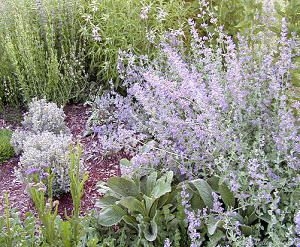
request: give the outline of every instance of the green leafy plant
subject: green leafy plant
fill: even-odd
[[[188,18],[196,15],[198,11],[198,7],[197,0],[189,3],[182,0],[160,1],[151,1],[147,0],[141,1],[134,0],[130,1],[116,0],[106,0],[100,1],[88,0],[82,6],[82,24],[81,33],[87,43],[87,58],[90,62],[89,76],[101,83],[100,86],[109,87],[110,80],[117,89],[120,85],[120,78],[118,74],[118,70],[122,70],[118,63],[118,57],[121,51],[126,51],[130,50],[141,55],[146,53],[150,60],[157,54],[156,46],[166,31],[170,31],[180,29],[188,35],[188,27],[187,22]]]
[[[121,222],[132,231],[136,237],[135,244],[138,246],[142,245],[147,246],[156,246],[163,243],[166,237],[168,237],[175,242],[174,237],[170,233],[185,229],[183,219],[176,216],[180,207],[177,207],[177,190],[172,186],[173,176],[173,172],[169,171],[159,176],[157,172],[153,172],[146,176],[135,176],[134,178],[122,177],[112,177],[105,183],[103,182],[99,183],[99,192],[106,194],[96,202],[96,206],[102,208],[98,216],[98,224],[109,227]],[[181,241],[184,241],[184,234],[181,234]]]
[[[260,225],[268,225],[268,216],[259,215],[257,209],[252,205],[247,205],[241,206],[238,200],[230,190],[226,184],[216,177],[212,177],[206,180],[198,179],[190,181],[184,181],[186,191],[188,196],[187,198],[190,203],[191,209],[195,212],[200,211],[205,212],[200,216],[201,226],[196,230],[200,232],[201,239],[210,246],[216,246],[223,243],[224,239],[229,239],[234,238],[235,233],[247,237],[251,236],[256,238],[260,236],[260,232],[258,230]],[[231,232],[231,227],[235,228],[237,232]]]
[[[12,134],[12,131],[7,129],[1,129],[0,132],[0,163],[7,161],[10,158],[14,156],[14,151],[13,147],[10,143],[11,138]]]
[[[50,100],[60,104],[65,104],[70,101],[78,101],[85,97],[90,83],[87,83],[87,75],[85,71],[84,52],[84,46],[77,34],[79,30],[79,1],[40,1],[36,0],[12,1],[1,1],[0,32],[0,49],[1,53],[0,64],[0,101],[4,104],[11,104],[22,105],[29,102],[34,97],[45,97]]]
[[[70,216],[66,215],[66,221],[64,221],[59,217],[57,212],[59,201],[53,201],[52,194],[52,185],[54,177],[53,173],[48,176],[47,180],[48,186],[47,185],[48,191],[47,195],[49,200],[46,203],[46,186],[41,183],[32,184],[29,191],[37,210],[39,218],[42,224],[42,232],[46,242],[51,246],[62,246],[66,247],[77,246],[83,233],[82,228],[82,220],[79,215],[80,211],[80,203],[84,190],[84,184],[88,178],[88,174],[81,175],[80,165],[80,160],[82,153],[82,148],[78,145],[72,149],[69,156],[71,164],[69,168],[70,182],[71,192],[73,204],[73,210]]]
[[[65,115],[63,109],[52,102],[48,102],[44,99],[39,100],[33,99],[29,106],[28,112],[26,113],[22,122],[22,128],[17,129],[13,134],[11,142],[16,152],[21,154],[20,159],[20,165],[17,170],[17,177],[22,181],[27,184],[38,178],[42,183],[50,172],[55,175],[51,185],[53,193],[56,197],[61,194],[70,190],[70,180],[68,172],[71,161],[68,156],[70,155],[70,145],[73,143],[70,131],[64,121]]]
[[[1,229],[0,236],[0,245],[4,247],[13,247],[18,246],[23,247],[30,247],[39,246],[42,241],[42,236],[38,234],[39,229],[40,229],[36,219],[32,213],[27,212],[22,221],[17,211],[11,208],[9,201],[9,194],[5,192],[4,197],[4,203],[3,201],[4,209],[4,214],[0,216],[0,225]]]

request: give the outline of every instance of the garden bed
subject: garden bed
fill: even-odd
[[[118,162],[125,155],[118,154],[108,157],[104,157],[99,153],[95,153],[93,138],[96,138],[91,135],[84,138],[84,134],[87,120],[90,113],[90,108],[81,104],[67,105],[64,109],[66,116],[65,120],[73,135],[75,140],[83,144],[85,152],[86,168],[89,173],[89,178],[85,185],[85,192],[81,202],[81,213],[84,214],[89,210],[93,208],[96,200],[100,196],[96,189],[97,182],[101,180],[107,180],[107,178],[120,174]],[[34,206],[32,201],[25,191],[25,185],[17,181],[13,170],[18,167],[19,157],[17,156],[0,165],[0,189],[2,192],[0,196],[0,213],[3,213],[4,206],[3,203],[3,199],[5,192],[9,192],[9,197],[12,209],[13,207],[23,215],[28,211],[35,212]],[[59,215],[64,216],[65,209],[68,214],[72,211],[72,202],[71,195],[68,193],[58,198],[59,202]],[[12,122],[12,118],[6,119],[5,120],[3,115],[0,121],[0,128],[6,128],[15,129],[18,125],[18,121]],[[19,115],[16,110],[10,109],[10,114],[6,114],[6,116],[18,116]],[[16,121],[18,118],[14,118]]]

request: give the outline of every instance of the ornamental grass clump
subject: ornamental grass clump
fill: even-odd
[[[152,168],[166,170],[172,170],[179,176],[188,179],[195,178],[208,179],[215,175],[222,184],[226,184],[238,202],[238,207],[244,209],[248,206],[253,207],[257,220],[251,231],[251,235],[246,235],[241,231],[242,219],[231,220],[232,213],[236,213],[236,209],[230,208],[225,212],[218,193],[214,193],[215,210],[197,211],[190,210],[189,230],[192,246],[204,244],[209,234],[216,231],[201,231],[201,222],[219,218],[223,224],[213,226],[226,234],[215,240],[217,244],[239,246],[248,243],[253,247],[266,243],[278,246],[291,246],[300,242],[295,222],[299,200],[300,165],[299,158],[299,125],[292,110],[299,108],[299,102],[290,103],[289,99],[292,89],[290,72],[294,67],[292,62],[293,52],[297,45],[294,40],[290,40],[287,36],[286,22],[283,18],[281,37],[277,38],[275,34],[268,30],[249,37],[238,37],[237,44],[218,27],[206,37],[199,37],[194,20],[189,21],[193,38],[191,44],[192,55],[186,56],[178,51],[171,45],[164,42],[161,46],[162,58],[153,63],[142,65],[144,61],[138,59],[130,63],[124,76],[127,89],[127,97],[109,93],[98,99],[96,109],[107,112],[106,117],[94,128],[104,149],[116,148],[114,144],[119,140],[125,147],[117,146],[118,150],[129,150],[133,156],[131,160],[131,170]],[[136,58],[130,56],[131,62]],[[210,42],[211,38],[218,42]]]
[[[33,182],[41,182],[47,184],[48,176],[54,176],[50,186],[52,187],[53,195],[57,196],[70,190],[70,179],[68,173],[70,162],[69,158],[70,152],[70,147],[73,143],[70,131],[64,121],[65,115],[62,108],[60,108],[54,103],[48,102],[44,99],[39,100],[35,99],[29,104],[29,111],[24,115],[24,119],[22,122],[22,128],[15,131],[13,134],[11,142],[16,152],[17,153],[21,154],[19,167],[16,171],[18,179],[28,185]]]

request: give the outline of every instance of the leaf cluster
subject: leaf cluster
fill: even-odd
[[[10,142],[12,135],[12,131],[7,129],[1,129],[0,132],[0,163],[7,161],[10,158],[15,154],[13,147]]]

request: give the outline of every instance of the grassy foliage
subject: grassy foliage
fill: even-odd
[[[13,156],[14,154],[14,150],[11,144],[10,145],[10,140],[12,135],[12,131],[11,131],[7,129],[1,129],[0,132],[0,163],[1,163],[7,160]]]
[[[186,3],[182,0],[160,1],[152,1],[146,0],[142,1],[134,0],[127,1],[119,0],[104,0],[102,1],[87,1],[84,7],[82,15],[83,19],[81,32],[88,45],[87,50],[88,58],[91,63],[90,68],[90,76],[93,76],[102,85],[107,86],[110,79],[117,88],[119,84],[118,69],[118,54],[121,49],[126,51],[131,50],[139,54],[145,54],[152,59],[157,51],[156,46],[165,31],[175,30],[180,28],[187,33],[187,20],[189,17],[196,16],[198,6],[195,0],[190,3]]]
[[[43,1],[23,0],[21,1],[2,1],[1,4],[4,14],[0,16],[0,50],[2,55],[0,59],[0,78],[1,82],[0,91],[0,101],[3,103],[9,103],[20,104],[29,102],[32,97],[45,97],[60,104],[64,104],[71,100],[78,100],[84,95],[87,86],[86,75],[84,68],[83,45],[78,38],[77,33],[79,28],[78,19],[78,1]]]

